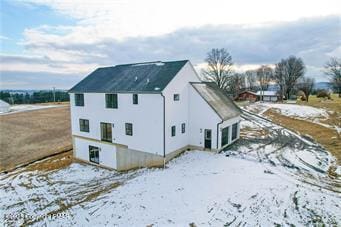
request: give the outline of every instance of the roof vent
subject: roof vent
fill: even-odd
[[[154,90],[157,91],[161,89],[159,87],[155,87]]]
[[[164,63],[160,61],[161,62],[156,62],[155,65],[158,66],[162,66],[166,63]]]
[[[150,81],[149,78],[147,78],[147,85]]]
[[[135,76],[135,82],[139,79],[137,78],[139,77]]]

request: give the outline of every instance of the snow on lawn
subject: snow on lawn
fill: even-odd
[[[50,108],[56,107],[60,107],[63,105],[37,105],[23,104],[21,105],[12,105],[10,108],[10,112],[2,113],[0,113],[0,115],[5,115],[14,113],[19,112],[29,111],[34,110]]]
[[[282,115],[291,116],[289,117],[308,118],[328,118],[328,114],[326,110],[309,106],[298,105],[292,104],[271,104],[270,107],[274,108],[279,111]]]
[[[255,112],[262,114],[269,109],[272,108],[274,109],[283,115],[291,117],[295,117],[303,119],[314,118],[328,118],[329,116],[328,112],[326,110],[309,106],[300,105],[294,104],[283,104],[258,102],[245,107],[243,107],[247,110]]]
[[[43,214],[57,210],[64,206],[70,208],[63,210],[68,214],[64,217],[52,220],[46,219],[32,224],[39,226],[43,225],[54,226],[145,226],[149,225],[158,226],[188,226],[191,222],[198,226],[222,226],[226,224],[256,226],[271,226],[275,224],[290,225],[311,225],[315,222],[330,225],[341,223],[340,195],[299,182],[268,171],[270,164],[252,161],[211,153],[199,151],[194,151],[186,153],[168,164],[166,169],[147,169],[120,174],[114,171],[110,171],[87,165],[74,164],[64,169],[46,173],[38,172],[25,172],[10,176],[2,175],[0,187],[0,208],[6,214],[21,212],[34,215]],[[121,186],[109,188],[105,193],[100,193],[88,200],[81,199],[89,193],[101,192],[104,187],[116,182],[121,182]],[[2,219],[0,224],[4,224]]]

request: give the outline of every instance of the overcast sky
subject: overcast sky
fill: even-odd
[[[107,66],[116,64],[160,60],[164,61],[169,60],[190,59],[197,69],[201,67],[207,52],[212,48],[226,48],[231,54],[238,71],[255,68],[261,64],[273,64],[290,55],[302,57],[307,67],[307,76],[315,77],[317,81],[328,81],[322,71],[323,64],[332,56],[341,57],[341,1],[333,0],[300,1],[296,0],[275,1],[267,0],[235,0],[229,1],[218,0],[196,1],[174,0],[95,0],[1,0],[1,32],[0,36],[1,48],[1,89],[49,89],[53,87],[68,89],[99,66]]]

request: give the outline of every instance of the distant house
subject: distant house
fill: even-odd
[[[241,110],[214,84],[200,81],[192,65],[187,59],[183,61],[154,62],[118,65],[112,67],[98,68],[75,86],[69,90],[70,96],[72,132],[74,151],[74,156],[78,159],[119,170],[126,170],[139,167],[160,166],[185,150],[197,149],[220,150],[239,139]]]
[[[258,98],[257,94],[251,91],[242,91],[244,92],[239,93],[236,99],[238,101],[249,101],[253,102],[257,101],[257,97]]]
[[[277,91],[259,91],[256,93],[258,97],[258,100],[272,102],[277,102],[279,100],[280,96]]]
[[[0,113],[5,113],[10,111],[10,104],[9,104],[6,102],[2,100],[0,100]]]

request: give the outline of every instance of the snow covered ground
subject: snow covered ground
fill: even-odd
[[[244,109],[261,115],[265,113],[267,110],[271,109],[285,116],[295,118],[312,122],[323,126],[328,128],[335,129],[339,133],[341,132],[341,128],[339,126],[335,125],[326,124],[324,121],[329,119],[329,114],[333,114],[333,112],[324,109],[308,106],[293,104],[284,104],[260,102],[257,102],[250,105],[243,107]]]
[[[330,178],[326,172],[333,158],[317,145],[304,140],[297,135],[267,121],[246,116],[242,123],[242,128],[251,128],[255,130],[249,136],[245,134],[243,138],[224,153],[218,154],[200,151],[190,151],[168,163],[166,169],[143,169],[124,173],[120,173],[84,164],[74,163],[64,168],[46,171],[40,170],[32,170],[26,167],[7,174],[0,175],[0,209],[3,213],[0,218],[0,225],[12,225],[29,224],[37,226],[110,226],[188,226],[193,223],[197,226],[273,226],[277,224],[287,226],[291,224],[296,226],[321,224],[336,226],[341,224],[341,200],[340,179]],[[59,217],[34,220],[38,215],[54,214],[64,214]],[[19,219],[13,220],[8,219],[19,213],[23,216]],[[263,135],[257,137],[257,131]],[[278,142],[275,138],[282,138]]]
[[[279,112],[281,114],[286,116],[295,117],[303,119],[316,118],[328,118],[328,113],[326,110],[309,106],[300,105],[294,104],[281,104],[273,103],[257,102],[245,107],[246,110],[252,111],[257,110],[256,112],[260,113],[261,114],[268,110],[268,109],[272,108]]]
[[[11,105],[10,110],[10,112],[2,113],[0,113],[0,115],[5,115],[20,112],[35,110],[48,108],[59,107],[63,105],[40,105],[36,104],[32,105],[28,104],[21,104],[19,105]]]

